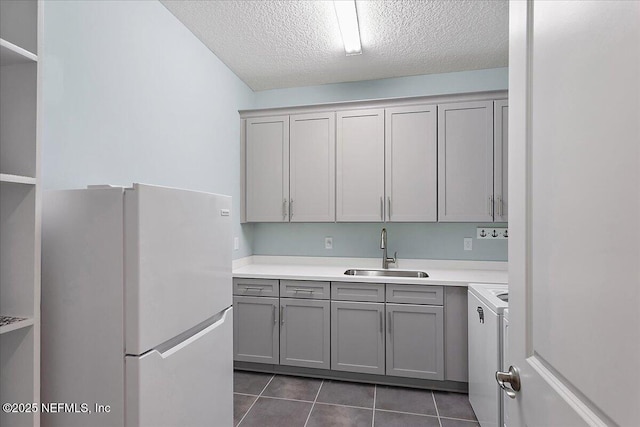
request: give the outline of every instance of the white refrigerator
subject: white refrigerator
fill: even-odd
[[[193,427],[233,425],[233,399],[231,245],[231,197],[134,183],[132,188],[97,186],[86,189],[45,192],[43,197],[42,310],[41,420],[43,426]]]

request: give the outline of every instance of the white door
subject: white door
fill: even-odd
[[[510,363],[520,369],[521,389],[510,403],[510,426],[640,425],[640,236],[640,1],[571,2],[510,2],[510,43],[509,86],[510,90],[509,143],[510,239],[509,246],[510,315],[509,351]]]
[[[335,112],[327,113],[303,114],[290,116],[290,222],[335,222]]]

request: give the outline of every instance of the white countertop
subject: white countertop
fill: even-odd
[[[507,262],[452,261],[440,260],[399,260],[397,268],[405,270],[418,270],[427,272],[430,277],[426,278],[351,276],[344,275],[345,270],[353,268],[369,268],[379,269],[381,260],[376,258],[299,257],[275,256],[253,256],[234,261],[233,278],[251,278],[330,281],[382,283],[393,283],[456,286],[466,286],[470,283],[486,283],[507,284]]]

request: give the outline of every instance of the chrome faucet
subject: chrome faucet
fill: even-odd
[[[389,269],[389,263],[396,264],[397,260],[397,252],[395,252],[393,258],[389,258],[387,254],[387,233],[386,228],[382,228],[381,237],[380,247],[383,251],[382,264],[382,269]]]

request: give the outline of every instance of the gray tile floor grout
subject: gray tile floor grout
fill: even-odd
[[[378,385],[374,385],[374,393],[373,406],[372,423],[372,427],[374,427],[375,423],[375,418],[376,404],[377,386]]]
[[[434,405],[436,411],[436,415],[438,418],[438,422],[440,427],[442,427],[442,423],[439,414],[439,412],[433,391],[432,390],[431,395]]]
[[[435,410],[435,415],[431,414],[411,412],[389,409],[382,409],[378,407],[378,391],[379,386],[375,384],[362,384],[363,387],[369,386],[373,386],[373,407],[348,405],[329,401],[318,401],[320,395],[327,380],[297,377],[284,375],[273,374],[255,374],[257,378],[265,378],[269,375],[269,379],[261,389],[255,389],[255,385],[259,387],[264,382],[253,385],[255,391],[261,390],[258,395],[247,392],[248,388],[244,388],[245,391],[235,392],[234,390],[234,395],[244,396],[248,398],[255,398],[244,414],[243,413],[236,426],[240,427],[259,401],[263,402],[257,406],[264,406],[265,402],[264,399],[271,399],[283,401],[295,402],[311,406],[304,422],[304,427],[308,426],[313,415],[315,418],[313,424],[318,422],[318,414],[314,415],[314,408],[318,408],[321,415],[323,411],[322,407],[331,406],[345,408],[349,408],[360,411],[364,410],[371,411],[371,427],[375,426],[376,412],[382,416],[382,413],[394,413],[401,417],[406,416],[420,417],[425,420],[437,418],[439,427],[444,427],[452,425],[461,425],[470,427],[478,425],[476,419],[450,417],[452,416],[441,415],[438,405],[438,399],[441,399],[440,405],[450,408],[452,404],[457,405],[456,399],[452,402],[450,396],[444,395],[436,399],[435,393],[431,390],[429,390]],[[320,384],[313,400],[295,399],[288,397],[283,397],[264,395],[271,384],[274,384],[268,393],[273,395],[275,390],[282,386],[284,380],[286,385],[286,378],[289,378],[293,381],[320,381]],[[332,393],[336,390],[330,387],[324,394],[323,400],[326,399],[326,392]],[[248,419],[246,424],[252,425],[255,421],[256,414],[254,414],[251,422]],[[257,413],[264,409],[256,407]],[[336,380],[329,382],[342,383],[342,381]],[[447,421],[446,426],[443,426],[443,420]],[[307,393],[306,398],[312,397]],[[244,373],[244,375],[251,375],[251,373]],[[388,396],[383,398],[387,402]],[[346,384],[355,384],[353,383],[343,382]],[[388,416],[383,417],[388,421]],[[418,390],[414,389],[404,389],[407,390]],[[384,406],[390,403],[383,403]],[[278,381],[274,382],[277,377]]]
[[[324,383],[324,380],[322,380],[322,381],[319,388],[314,400],[311,408],[308,415],[304,425],[304,427],[306,427],[308,423],[309,419],[314,408],[321,390]]]
[[[256,396],[256,398],[237,425],[236,427],[239,427],[244,419],[249,413],[262,394],[266,389],[273,379],[275,378],[275,374],[273,374],[258,396]]]

